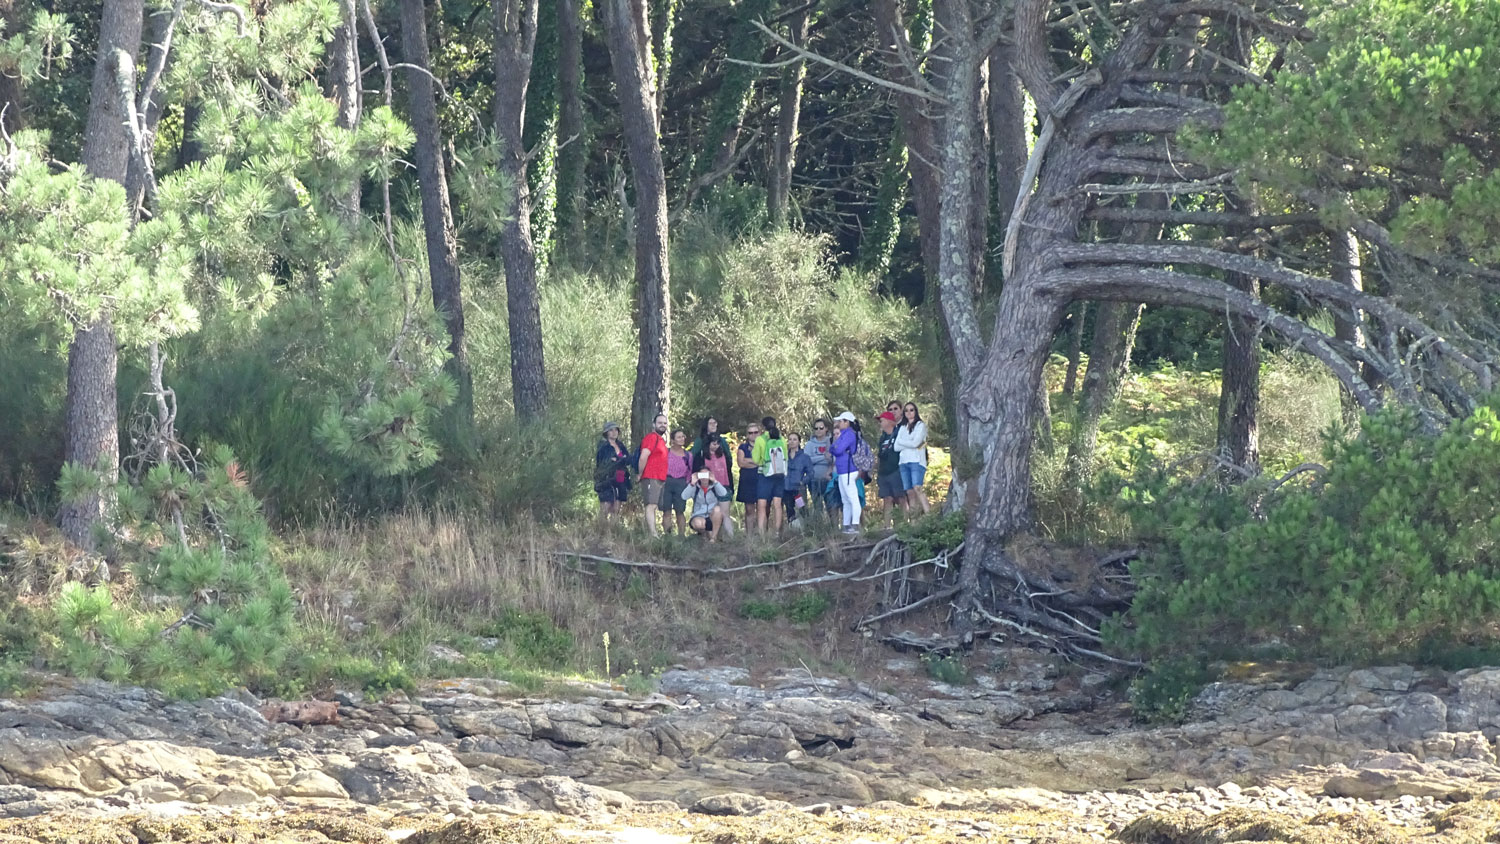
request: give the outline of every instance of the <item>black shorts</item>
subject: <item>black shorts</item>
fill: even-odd
[[[629,482],[619,483],[612,482],[601,486],[596,486],[596,492],[601,503],[622,503],[626,501],[630,487]]]
[[[906,493],[899,470],[881,473],[878,478],[878,493],[880,498],[892,498],[896,499],[903,498]]]
[[[688,502],[681,496],[688,484],[688,478],[676,478],[669,476],[664,483],[658,507],[662,510],[673,510],[677,513],[685,513]]]

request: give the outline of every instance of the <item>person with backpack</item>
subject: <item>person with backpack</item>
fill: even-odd
[[[888,411],[879,415],[881,431],[878,450],[878,494],[883,506],[885,523],[889,526],[894,526],[895,511],[898,506],[904,509],[908,507],[900,469],[901,455],[897,448],[896,415]]]
[[[618,516],[631,488],[630,471],[630,452],[620,440],[620,425],[614,422],[606,422],[601,433],[601,439],[596,455],[594,486],[599,502],[599,523],[605,526],[612,517]]]
[[[930,513],[930,504],[925,494],[924,484],[927,467],[927,427],[914,403],[908,402],[904,407],[904,424],[898,424],[896,446],[900,454],[899,472],[908,498],[907,504],[908,514],[915,507],[920,507],[923,515]]]
[[[862,510],[856,484],[861,469],[856,463],[856,455],[862,442],[856,429],[857,421],[851,412],[845,411],[834,418],[838,432],[831,449],[835,459],[835,474],[842,504],[842,529],[845,534],[858,534]]]
[[[717,482],[709,471],[700,471],[694,476],[692,484],[684,489],[681,494],[684,504],[691,501],[691,513],[689,523],[690,528],[711,542],[717,542],[719,531],[727,518],[725,501],[729,499],[729,492],[721,483]]]
[[[693,473],[708,471],[716,483],[727,491],[720,499],[723,506],[722,528],[728,537],[734,535],[734,523],[729,511],[733,501],[734,479],[734,461],[723,438],[716,435],[707,441],[700,456],[694,459]]]
[[[765,535],[769,522],[774,525],[776,533],[780,533],[783,523],[783,513],[780,504],[784,495],[788,456],[787,445],[773,417],[767,416],[762,419],[762,434],[755,440],[752,457],[759,471],[757,503],[757,522],[760,533]]]

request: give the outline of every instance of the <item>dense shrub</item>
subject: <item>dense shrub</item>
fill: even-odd
[[[1385,659],[1493,641],[1500,602],[1500,423],[1493,403],[1438,434],[1428,434],[1410,411],[1390,411],[1367,419],[1360,437],[1330,435],[1325,451],[1326,475],[1307,474],[1276,489],[1271,479],[1229,488],[1207,479],[1171,483],[1160,470],[1145,473],[1124,491],[1134,504],[1135,523],[1150,549],[1133,571],[1140,589],[1126,623],[1113,630],[1117,642],[1152,659],[1189,654],[1228,655],[1258,644],[1309,658],[1345,660]]]

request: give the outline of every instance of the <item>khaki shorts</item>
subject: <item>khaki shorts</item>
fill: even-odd
[[[641,479],[642,501],[649,506],[659,506],[659,505],[665,481],[656,479]]]

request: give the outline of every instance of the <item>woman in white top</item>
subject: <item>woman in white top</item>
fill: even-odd
[[[930,506],[923,487],[927,465],[926,447],[927,426],[921,419],[916,404],[908,402],[903,409],[903,419],[896,429],[896,447],[899,453],[899,469],[909,506],[914,503],[919,505],[924,515],[930,513]]]

